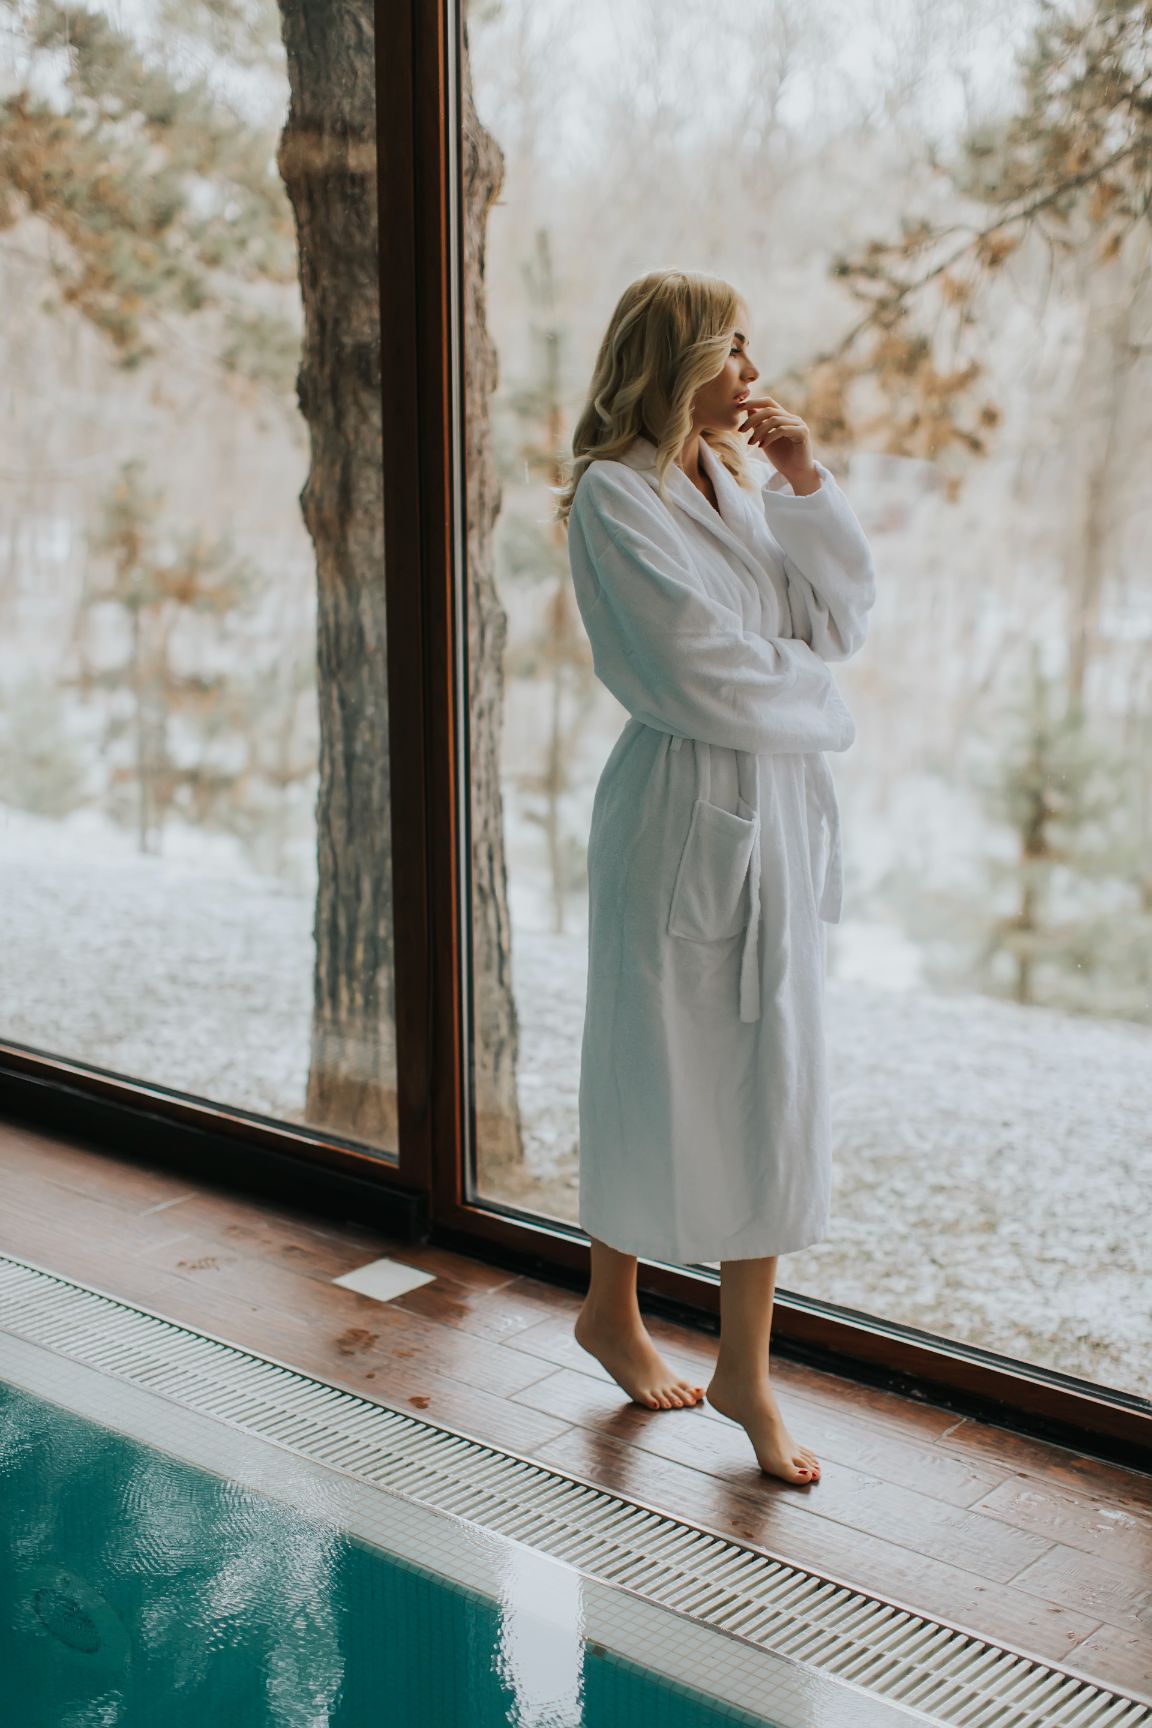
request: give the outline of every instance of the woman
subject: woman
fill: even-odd
[[[557,514],[567,522],[572,579],[598,676],[630,714],[604,768],[595,795],[589,838],[589,974],[580,1071],[580,1224],[591,1236],[591,1286],[576,1323],[576,1338],[636,1401],[654,1409],[694,1405],[704,1393],[668,1369],[643,1326],[636,1295],[637,1258],[721,1263],[721,1346],[707,1401],[746,1428],[762,1470],[796,1484],[820,1477],[817,1456],[788,1433],[769,1382],[769,1345],[777,1259],[828,1234],[831,1170],[823,1020],[825,921],[839,921],[842,889],[839,814],[825,752],[846,750],[856,730],[829,667],[860,649],[875,594],[873,558],[857,519],[829,469],[814,458],[809,427],[768,395],[756,396],[748,307],[731,286],[706,274],[657,271],[631,284],[617,304],[601,347]]]

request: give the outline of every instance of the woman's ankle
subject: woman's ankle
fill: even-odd
[[[637,1301],[624,1297],[603,1297],[589,1292],[585,1297],[577,1318],[588,1324],[617,1330],[643,1328],[643,1319]]]
[[[771,1392],[771,1379],[768,1363],[751,1367],[746,1360],[726,1358],[719,1354],[712,1375],[712,1380],[745,1393],[758,1391]]]

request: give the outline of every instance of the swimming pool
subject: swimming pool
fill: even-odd
[[[319,1515],[290,1508],[7,1386],[0,1386],[0,1491],[5,1509],[0,1587],[0,1671],[5,1677],[5,1720],[29,1728],[95,1723],[191,1728],[209,1718],[247,1728],[263,1724],[484,1728],[512,1723],[661,1724],[661,1728],[699,1728],[764,1720],[694,1695],[581,1636],[578,1574],[525,1551],[505,1574],[513,1608],[360,1541]]]
[[[376,1420],[404,1423],[424,1446],[460,1438],[314,1382],[105,1296],[0,1255],[0,1720],[14,1728],[180,1728],[209,1719],[219,1728],[621,1728],[703,1728],[726,1723],[782,1728],[888,1728],[925,1718],[597,1578],[522,1541],[351,1475],[346,1435],[325,1467],[292,1449],[275,1408],[262,1406],[276,1443],[242,1430],[254,1406],[252,1385],[226,1373],[280,1375],[354,1411],[362,1435]],[[215,1398],[227,1422],[177,1401],[175,1383],[208,1382],[202,1354],[211,1349],[223,1357]],[[36,1311],[42,1294],[87,1302],[85,1313]],[[539,1466],[540,1480],[573,1486]]]
[[[218,1728],[546,1728],[701,1728],[724,1722],[783,1728],[897,1728],[910,1722],[1042,1728],[1152,1728],[1152,1707],[1058,1666],[550,1467],[187,1327],[8,1253],[0,1255],[0,1720],[13,1728],[177,1728],[208,1713]]]

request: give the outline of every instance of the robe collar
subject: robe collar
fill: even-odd
[[[746,494],[705,440],[700,438],[700,460],[702,468],[711,480],[720,508],[716,510],[675,462],[670,465],[665,477],[668,496],[735,554],[757,580],[763,579],[763,561],[754,544],[754,533],[750,521],[750,494]],[[658,477],[655,464],[656,445],[642,433],[616,458],[640,472],[658,494]]]

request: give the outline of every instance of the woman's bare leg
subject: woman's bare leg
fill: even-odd
[[[777,1257],[721,1262],[721,1338],[716,1369],[706,1391],[709,1404],[746,1428],[762,1470],[792,1482],[807,1483],[820,1479],[820,1463],[811,1449],[796,1443],[786,1428],[769,1381],[769,1352]]]
[[[633,1400],[650,1408],[677,1408],[699,1403],[704,1391],[672,1372],[662,1359],[645,1329],[638,1303],[636,1282],[637,1260],[592,1237],[591,1242],[591,1278],[588,1293],[573,1328],[578,1344],[596,1358]]]

